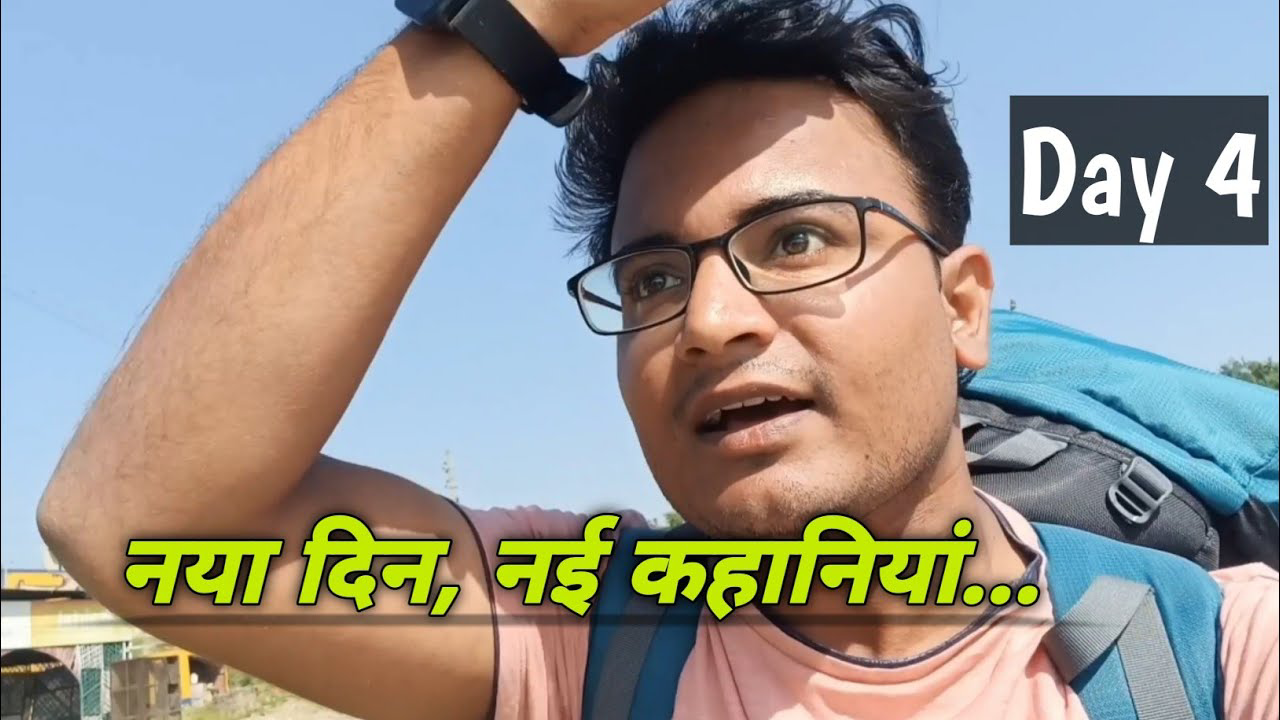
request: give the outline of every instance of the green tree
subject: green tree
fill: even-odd
[[[1269,358],[1264,361],[1248,361],[1241,359],[1233,359],[1222,365],[1220,369],[1221,374],[1274,389],[1280,389],[1280,370],[1276,360]]]
[[[663,528],[673,528],[678,526],[684,524],[684,521],[678,513],[674,511],[669,511],[663,515],[660,521]]]

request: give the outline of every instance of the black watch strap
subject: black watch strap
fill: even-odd
[[[523,111],[538,115],[557,127],[564,127],[577,115],[589,96],[589,88],[585,82],[569,73],[552,47],[508,0],[468,0],[448,21],[448,25],[476,48],[523,98]]]

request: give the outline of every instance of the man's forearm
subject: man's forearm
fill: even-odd
[[[102,510],[101,522],[116,525],[126,511],[134,533],[236,530],[238,522],[285,499],[313,462],[351,400],[417,270],[444,224],[489,156],[517,108],[518,97],[478,54],[458,41],[411,28],[384,49],[259,169],[192,252],[80,427],[41,503],[42,528],[81,514],[75,508]]]

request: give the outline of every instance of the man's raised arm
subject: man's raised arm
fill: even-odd
[[[519,97],[479,54],[457,38],[409,28],[383,49],[259,169],[197,244],[80,425],[40,503],[37,524],[54,553],[97,600],[166,640],[238,667],[318,702],[367,718],[481,718],[489,707],[494,658],[490,623],[428,620],[426,608],[406,605],[407,596],[380,589],[377,606],[357,616],[349,601],[324,600],[315,608],[298,608],[297,591],[302,574],[301,543],[319,516],[336,511],[354,512],[380,535],[439,536],[456,542],[435,581],[462,585],[449,616],[487,617],[489,608],[482,561],[466,521],[444,499],[398,477],[324,458],[319,454],[363,378],[405,293],[436,237],[486,161],[518,107]],[[318,624],[173,622],[173,614],[213,617],[243,608],[212,608],[209,599],[182,595],[168,608],[151,607],[149,594],[124,585],[126,543],[142,537],[284,538],[286,550],[273,566],[258,614],[299,616],[346,611],[349,619]],[[582,54],[662,4],[656,0],[519,0],[515,3],[561,54]],[[403,623],[370,622],[370,614],[403,614]]]

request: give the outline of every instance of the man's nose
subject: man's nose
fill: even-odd
[[[749,356],[769,345],[777,331],[777,324],[760,297],[746,288],[739,280],[730,264],[738,261],[721,251],[707,254],[699,259],[676,349],[681,359],[691,363],[713,363],[738,360],[742,356]],[[748,273],[749,269],[742,265],[741,272]]]

